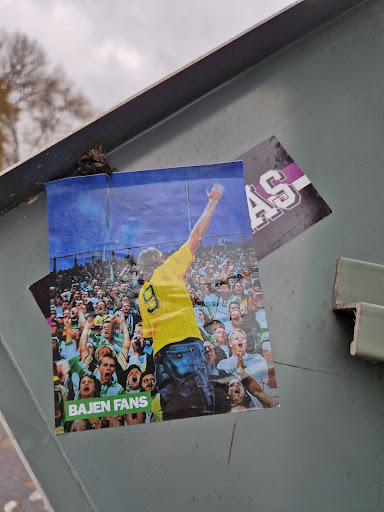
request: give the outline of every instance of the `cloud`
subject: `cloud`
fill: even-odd
[[[153,83],[276,12],[297,2],[290,0],[271,0],[262,3],[251,0],[244,0],[240,3],[231,2],[196,0],[192,3],[178,2],[171,0],[124,1],[116,0],[107,5],[104,0],[84,0],[80,2],[73,0],[0,0],[1,20],[2,27],[12,31],[17,29],[38,40],[48,53],[53,63],[62,64],[68,75],[91,100],[99,112],[106,110]]]

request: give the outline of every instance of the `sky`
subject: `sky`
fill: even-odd
[[[224,188],[223,196],[217,206],[206,236],[207,243],[218,243],[223,238],[232,241],[243,240],[242,236],[233,238],[226,235],[251,234],[251,229],[244,184],[242,162],[218,164],[171,169],[118,173],[113,174],[111,179],[104,175],[70,178],[47,183],[49,230],[49,246],[50,258],[59,257],[97,250],[122,250],[116,252],[116,257],[127,256],[127,248],[137,248],[134,252],[139,253],[142,247],[161,244],[160,250],[166,251],[180,247],[189,236],[190,230],[196,224],[208,202],[206,190],[210,191],[216,183],[220,183]],[[60,259],[59,268],[73,265],[73,258],[68,258],[68,262]],[[91,261],[91,254],[87,254],[86,260]]]
[[[299,2],[295,0],[197,0],[190,2],[175,0],[66,0],[0,0],[0,27],[9,31],[18,30],[39,41],[48,54],[52,63],[63,67],[67,75],[90,100],[94,106],[95,114],[99,114],[115,106],[138,92],[253,26]]]

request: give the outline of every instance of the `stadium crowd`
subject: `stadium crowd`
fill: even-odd
[[[138,296],[145,278],[137,267],[135,253],[125,257],[100,260],[51,273],[51,321],[54,381],[56,433],[162,421],[161,399],[156,387],[156,378],[154,366],[152,340],[143,338]],[[219,244],[199,247],[193,262],[184,277],[204,345],[206,360],[214,391],[215,413],[230,412],[278,405],[278,399],[266,319],[257,266],[254,262],[252,242],[244,243],[223,241]],[[146,391],[151,393],[152,411],[102,417],[65,422],[64,411],[65,401],[118,395]],[[162,253],[165,260],[172,252]]]

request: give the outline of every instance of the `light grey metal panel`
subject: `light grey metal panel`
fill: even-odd
[[[3,340],[0,335],[0,403],[2,412],[15,436],[22,451],[33,469],[36,476],[41,483],[54,510],[81,510],[85,512],[94,512],[95,508],[82,483],[56,439],[51,426],[47,422],[35,398]],[[28,365],[39,368],[39,362],[30,357]],[[52,412],[53,399],[49,403]],[[28,351],[24,354],[29,356]]]
[[[379,1],[367,3],[274,56],[194,105],[158,128],[127,144],[111,155],[112,162],[121,171],[233,160],[274,133],[335,212],[331,215],[262,261],[260,267],[273,345],[274,357],[291,364],[325,370],[345,367],[344,324],[331,310],[337,257],[343,256],[380,263],[384,262],[383,241],[380,230],[381,194],[384,177],[381,171],[381,154],[383,123],[379,108],[384,102],[383,89],[377,85],[384,82],[384,68],[381,64],[384,46],[381,36],[384,24],[384,5]]]
[[[40,194],[39,199],[30,205],[23,204],[0,219],[1,260],[0,273],[1,290],[0,298],[0,408],[55,511],[70,510],[94,511],[94,506],[78,475],[60,446],[58,439],[54,434],[54,411],[50,330],[34,299],[28,289],[31,284],[42,277],[49,271],[46,203],[45,195]]]
[[[341,256],[384,263],[381,191],[384,179],[381,167],[383,89],[384,4],[376,0],[368,3],[295,44],[111,155],[114,165],[122,171],[231,160],[274,133],[332,207],[334,213],[261,262],[260,269],[269,322],[281,403],[280,409],[76,434],[58,437],[59,444],[99,510],[197,510],[223,511],[260,509],[269,512],[312,511],[371,512],[383,509],[382,483],[383,477],[383,365],[372,365],[349,356],[349,342],[352,338],[352,327],[331,311],[337,257]],[[45,200],[42,196],[36,203],[19,207],[0,218],[1,262],[0,331],[53,428],[53,400],[50,373],[49,333],[39,311],[26,288],[48,270]],[[57,475],[40,467],[39,450],[32,447],[41,423],[31,410],[31,424],[26,428],[9,406],[4,414],[53,504],[49,491]],[[6,389],[8,374],[0,372],[1,402],[22,396],[21,382],[16,380]],[[53,465],[62,463],[60,453],[53,451],[48,454]],[[67,480],[63,481],[63,495],[74,492]],[[56,510],[70,510],[56,499]],[[86,510],[81,503],[71,510]]]
[[[50,342],[50,330],[35,301],[28,288],[33,283],[49,272],[46,202],[45,196],[40,195],[40,199],[31,205],[24,204],[0,219],[1,260],[0,277],[1,286],[0,301],[0,331],[8,347],[29,385],[39,398],[42,407],[53,428],[54,424],[51,412],[52,388],[52,382],[51,375],[40,370],[43,366],[52,367],[52,358],[48,349]]]
[[[98,505],[109,503],[112,509],[123,510],[124,488],[131,504],[146,510],[166,511],[171,510],[190,510],[233,511],[237,506],[241,510],[264,510],[276,512],[318,511],[375,511],[382,474],[382,383],[377,379],[370,379],[368,370],[363,386],[358,375],[354,377],[303,370],[279,365],[278,370],[282,407],[268,411],[248,412],[201,419],[183,420],[152,425],[92,432],[63,438],[62,445],[66,452],[72,453],[72,463],[84,466],[82,474],[83,481],[87,488],[92,488],[93,498]]]

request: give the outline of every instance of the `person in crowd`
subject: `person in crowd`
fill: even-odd
[[[213,389],[215,397],[215,413],[218,414],[228,412],[229,408],[229,403],[227,395],[228,380],[233,376],[231,374],[217,368],[218,362],[226,358],[224,351],[219,347],[213,345],[210,341],[205,341],[204,346],[206,359],[211,368],[210,378],[213,385]]]
[[[243,285],[244,290],[249,290],[247,289],[251,288],[253,289],[255,286],[255,280],[252,275],[252,268],[250,267],[246,267],[248,268],[245,268],[244,276]]]
[[[247,294],[244,293],[244,290],[242,285],[240,282],[236,282],[233,289],[234,296],[239,303],[245,305],[246,307],[248,303],[248,299]]]
[[[212,325],[213,335],[218,328],[223,328],[225,331],[225,322],[223,322],[220,316],[216,315],[212,320],[211,325]]]
[[[110,314],[112,314],[122,306],[121,300],[121,295],[119,292],[119,287],[115,285],[109,293],[109,296],[105,298],[108,300],[108,305],[110,309]]]
[[[142,373],[141,369],[140,368],[137,364],[130,364],[127,370],[126,385],[126,391],[129,393],[135,393],[140,392],[140,381]]]
[[[208,340],[213,341],[213,334],[212,323],[205,309],[206,308],[196,307],[194,310],[195,318],[200,330],[203,340]]]
[[[263,304],[261,304],[257,309],[256,316],[256,320],[257,324],[259,327],[259,339],[260,351],[262,348],[262,343],[265,341],[269,341],[269,336],[268,327],[265,310]]]
[[[144,412],[139,412],[135,413],[125,414],[125,420],[124,425],[135,425],[145,423],[146,417],[146,413]]]
[[[76,307],[78,301],[81,300],[81,295],[80,291],[76,290],[72,295],[71,293],[69,308],[71,311],[73,307]]]
[[[136,364],[140,367],[141,371],[145,371],[148,367],[152,370],[154,365],[153,360],[153,356],[145,352],[145,340],[143,336],[143,329],[142,322],[136,325],[134,334],[131,342],[132,352],[129,358],[129,364]]]
[[[241,356],[242,360],[245,364],[245,369],[250,376],[264,389],[267,388],[268,380],[268,367],[265,358],[259,354],[251,354],[247,353],[247,335],[242,329],[236,329],[231,332],[229,340],[229,345],[232,350],[232,354],[230,357],[219,362],[218,368],[230,373],[236,373],[238,366],[238,357]],[[252,400],[255,407],[261,408],[262,404],[253,395]]]
[[[79,350],[80,334],[80,330],[77,326],[73,326],[71,319],[67,315],[67,317],[63,319],[64,323],[64,329],[65,339],[59,343],[59,347],[61,358],[68,360],[75,356]]]
[[[219,315],[223,321],[229,321],[228,307],[231,300],[232,294],[227,282],[221,281],[218,285],[219,290],[220,294],[218,302],[216,315]]]
[[[95,311],[93,302],[90,297],[90,294],[91,292],[87,290],[84,290],[81,295],[81,299],[82,303],[86,306],[86,313],[91,313]]]
[[[208,318],[209,316],[209,311],[205,304],[205,295],[202,290],[198,289],[195,293],[195,307],[198,308],[203,311]]]
[[[189,344],[188,331],[183,322],[179,322],[182,339],[177,342],[165,343],[163,351],[141,323],[140,310],[155,307],[158,289],[152,275],[178,255],[180,251],[163,252],[158,270],[144,271],[144,267],[137,270],[135,256],[107,259],[96,259],[59,272],[51,281],[51,315],[52,347],[57,377],[67,394],[67,400],[91,398],[95,396],[112,396],[116,393],[150,391],[153,407],[167,391],[160,377],[159,389],[156,385],[162,354],[167,364],[177,356],[185,342]],[[186,293],[191,292],[192,297],[189,301],[198,330],[192,342],[202,345],[206,376],[202,396],[210,395],[200,411],[202,399],[188,384],[186,394],[190,396],[180,405],[165,407],[164,419],[229,411],[237,406],[233,400],[238,394],[239,383],[232,382],[233,392],[228,389],[228,376],[239,377],[236,364],[242,357],[250,379],[271,398],[277,395],[276,389],[270,390],[271,376],[267,386],[255,369],[257,361],[249,356],[260,355],[260,367],[266,353],[263,347],[270,347],[268,330],[255,260],[252,239],[245,243],[222,240],[220,244],[202,245],[200,236],[193,253],[195,261],[186,262],[180,279]],[[155,421],[153,413],[104,418],[104,426],[139,423],[143,421]],[[267,406],[257,398],[260,389],[252,395],[252,386],[243,381],[241,383],[250,407]],[[170,387],[170,397],[177,396],[177,377]],[[162,311],[173,317],[175,305],[169,306]],[[236,356],[236,347],[246,347],[245,353]],[[190,414],[187,402],[198,405]],[[156,294],[149,293],[147,286],[152,284]],[[140,302],[139,295],[145,288],[147,292]],[[245,333],[245,344],[243,335],[233,335],[234,331]],[[158,359],[156,372],[153,354]],[[94,428],[101,424],[96,417]],[[60,409],[58,393],[56,407]],[[182,364],[177,359],[176,369]],[[175,345],[175,355],[171,350]]]
[[[84,363],[86,367],[92,371],[94,370],[98,359],[107,353],[115,357],[117,353],[108,341],[104,336],[108,336],[109,332],[109,322],[104,322],[101,337],[92,337],[92,329],[94,325],[95,319],[94,315],[89,315],[86,320],[87,320],[80,338],[79,351],[80,360]],[[94,354],[91,354],[88,347],[89,342],[95,347]]]
[[[101,384],[99,380],[93,375],[88,374],[84,374],[80,379],[79,384],[79,391],[77,399],[87,399],[92,398],[99,397],[101,392]]]
[[[233,307],[231,308],[230,317],[230,324],[229,329],[227,326],[227,332],[231,333],[234,330],[238,329],[242,330],[246,333],[247,337],[247,353],[255,353],[255,344],[257,340],[257,336],[255,337],[252,329],[249,328],[249,325],[246,325],[240,311],[240,308],[237,302],[235,308],[234,303],[232,303]]]
[[[211,325],[211,321],[205,309],[201,308],[202,307],[197,307],[194,312],[196,320],[200,328],[204,328],[205,329]]]
[[[56,337],[57,337],[59,341],[63,341],[64,337],[64,319],[62,314],[58,314],[56,318],[56,328],[57,326],[56,333]]]
[[[221,348],[221,349],[225,354],[227,358],[230,357],[230,348],[228,344],[228,339],[226,331],[224,327],[220,327],[215,330],[214,335],[214,339],[216,343],[217,346]]]
[[[142,251],[139,257],[139,265],[146,275],[146,280],[139,294],[140,313],[143,320],[143,336],[153,338],[157,383],[160,394],[164,420],[189,416],[197,416],[214,413],[214,403],[211,383],[209,379],[209,371],[205,361],[200,330],[194,317],[193,308],[183,277],[194,258],[197,249],[204,237],[214,212],[223,192],[223,187],[216,184],[208,195],[208,203],[203,213],[192,230],[187,242],[167,260],[163,261],[161,253],[153,248]]]
[[[95,294],[97,294],[96,293],[95,289],[91,290],[92,289],[88,290],[88,297],[89,302],[93,305],[93,311],[94,311],[96,306],[98,302],[98,299]]]
[[[141,391],[147,392],[151,392],[151,411],[146,412],[145,423],[156,422],[163,421],[163,415],[160,403],[160,395],[157,390],[156,386],[156,382],[155,375],[149,371],[145,371],[141,374],[140,383],[140,387]]]
[[[63,433],[64,431],[65,407],[65,403],[67,399],[67,392],[63,385],[60,383],[60,379],[56,376],[54,378],[54,392],[55,414],[55,434]]]
[[[103,300],[105,303],[106,307],[106,311],[108,315],[108,316],[112,316],[114,313],[113,299],[107,296],[105,296]]]
[[[210,318],[214,318],[217,313],[217,309],[219,298],[218,293],[214,285],[214,279],[207,279],[205,285],[206,286],[202,285],[202,289],[205,293],[204,300],[205,306],[207,307]]]
[[[63,315],[64,315],[64,312],[68,310],[70,310],[70,302],[67,300],[63,300],[61,307],[61,312],[56,316]]]
[[[230,317],[232,313],[234,311],[239,311],[240,313],[240,308],[241,304],[236,300],[234,300],[230,302],[228,306],[228,313]]]
[[[240,309],[234,309],[230,314],[230,323],[231,325],[230,332],[235,329],[241,329],[242,327],[242,319],[240,311]]]
[[[88,352],[87,345],[89,336],[89,332],[94,321],[94,317],[91,316],[87,318],[87,322],[80,339],[78,354],[74,349],[74,344],[70,341],[67,346],[71,352],[68,357],[72,376],[72,382],[78,390],[79,389],[80,379],[85,374],[90,375],[93,373],[99,380],[101,385],[100,396],[111,396],[124,393],[124,388],[118,383],[116,373],[116,353],[111,344],[107,343],[100,345],[95,352],[95,358]]]
[[[103,344],[107,343],[113,346],[117,353],[121,351],[124,341],[124,336],[129,336],[126,326],[121,321],[122,319],[118,318],[116,314],[113,316],[107,316],[104,321],[100,333],[95,333],[93,337],[93,341],[96,348]]]
[[[193,307],[197,306],[196,305],[195,301],[196,299],[196,293],[194,288],[190,288],[189,290],[189,294]]]
[[[151,351],[147,351],[146,341],[143,337],[143,327],[141,322],[136,325],[134,334],[132,340],[128,337],[126,337],[121,351],[118,356],[117,360],[122,370],[126,372],[131,363],[137,365],[142,372],[149,370],[154,371],[154,363]],[[125,374],[124,383],[126,380],[126,373]],[[122,317],[119,321],[123,321]]]
[[[115,415],[111,416],[106,416],[101,419],[101,428],[109,428],[120,427],[124,425],[124,415]]]
[[[141,381],[142,373],[139,366],[135,364],[131,364],[128,368],[127,372],[126,391],[128,393],[138,393],[142,391],[141,386]],[[128,425],[136,424],[145,422],[147,412],[141,412],[137,413],[131,413],[125,415],[125,424]]]
[[[104,322],[107,317],[110,316],[105,303],[104,300],[99,300],[96,306],[96,310],[95,325],[103,325]]]
[[[129,335],[132,336],[134,332],[136,324],[140,321],[140,317],[136,310],[131,310],[131,304],[130,300],[127,295],[123,295],[121,299],[121,305],[122,303],[121,309],[117,311],[117,314],[124,317],[126,324],[128,328]]]
[[[76,420],[70,421],[65,423],[65,431],[66,433],[71,432],[78,432],[82,431],[91,430],[95,428],[91,421],[88,419],[82,419],[80,420]]]
[[[230,412],[235,412],[250,409],[252,401],[250,397],[254,398],[266,408],[275,407],[279,405],[278,399],[273,398],[269,396],[257,382],[256,380],[247,373],[245,364],[242,356],[238,354],[237,373],[236,377],[232,377],[228,383],[228,387],[227,391],[230,402]]]
[[[100,396],[104,397],[107,396],[113,396],[123,394],[125,393],[125,390],[114,378],[116,366],[116,359],[110,355],[106,355],[101,357],[98,361],[98,371],[100,375],[100,381],[101,385]]]
[[[51,322],[51,335],[52,343],[53,361],[57,361],[61,359],[62,358],[60,352],[61,342],[58,337],[57,335],[58,329],[58,324],[56,320],[52,321]]]
[[[79,388],[77,396],[75,395],[74,399],[88,399],[92,398],[99,397],[101,392],[101,384],[99,380],[93,375],[88,374],[84,374],[79,381]],[[95,429],[99,429],[101,426],[99,418],[95,417],[89,419]]]

